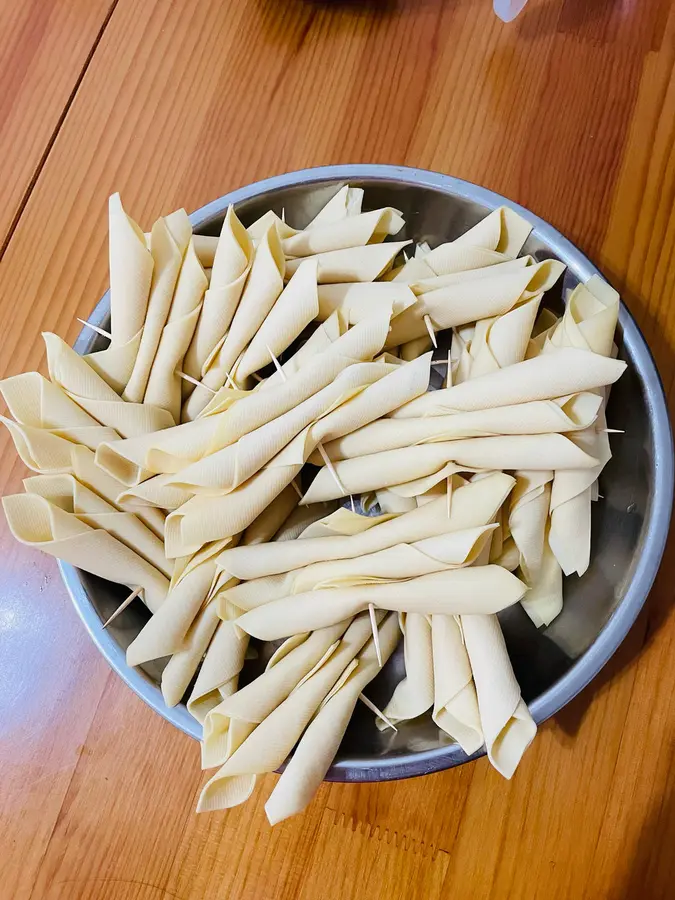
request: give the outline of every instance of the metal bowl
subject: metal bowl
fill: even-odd
[[[625,637],[643,605],[658,570],[668,531],[673,495],[673,444],[663,389],[651,354],[630,312],[622,304],[619,320],[620,357],[629,363],[627,371],[611,392],[607,421],[625,433],[612,437],[613,458],[601,477],[602,500],[593,505],[593,550],[590,568],[583,578],[566,578],[564,611],[546,630],[538,631],[518,604],[500,616],[515,672],[534,718],[539,724],[558,711],[595,677]],[[456,178],[415,169],[370,165],[352,165],[311,169],[279,176],[233,191],[194,213],[190,218],[197,233],[216,235],[230,203],[246,225],[270,208],[285,215],[292,224],[303,226],[343,183],[365,188],[368,208],[391,205],[403,211],[406,222],[404,237],[428,241],[432,246],[457,236],[498,206],[507,203],[534,225],[524,249],[538,259],[557,257],[568,266],[556,301],[561,304],[563,292],[599,272],[592,263],[554,228],[525,209],[492,192]],[[377,731],[366,708],[357,710],[327,779],[337,781],[380,781],[429,773],[466,762],[468,757],[436,727],[428,715],[402,725],[397,734]],[[158,686],[162,661],[135,670],[126,666],[125,650],[148,616],[141,604],[133,604],[105,632],[100,626],[124,597],[124,589],[62,564],[62,574],[77,610],[91,636],[112,667],[141,698],[165,718],[196,739],[202,731],[183,705],[167,709]],[[403,670],[401,648],[368,690],[374,702],[384,706]],[[74,346],[82,354],[100,346],[100,338],[85,328]],[[109,299],[106,293],[89,321],[105,328],[109,318]]]

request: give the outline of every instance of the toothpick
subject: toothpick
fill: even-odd
[[[110,340],[112,339],[112,334],[97,326],[89,322],[78,317],[77,319],[80,323],[94,331],[100,335]]]
[[[266,344],[266,348],[271,358],[276,370],[280,375],[283,381],[286,382],[287,378],[278,360],[273,352],[270,347]]]
[[[142,587],[137,587],[120,605],[104,624],[102,626],[103,629],[107,628],[130,604],[142,591]]]
[[[184,380],[198,387],[201,387],[215,395],[217,391],[204,384],[191,376],[181,371],[177,371],[177,375]],[[104,337],[110,340],[112,339],[112,334],[89,322],[78,317],[77,321]],[[231,380],[229,374],[226,374],[226,377]],[[236,388],[233,381],[232,386]]]
[[[258,382],[260,383],[264,381],[265,379],[257,373],[252,373],[252,377]]]
[[[434,348],[437,349],[438,346],[436,336],[429,315],[425,315],[423,319],[431,340]]]
[[[319,443],[317,448],[330,473],[335,480],[337,485],[344,497],[347,493],[341,482],[333,465],[321,443]],[[266,348],[276,369],[281,376],[284,382],[287,380],[286,376],[278,360],[270,347],[266,344]],[[355,511],[353,497],[350,494],[350,499],[353,513]],[[297,487],[294,482],[296,489],[300,493]]]
[[[451,480],[451,476],[448,476],[446,480],[447,482],[447,488],[446,492],[447,500],[447,518],[450,519],[451,517],[451,501],[452,491]]]
[[[302,491],[298,485],[295,479],[293,479],[291,483],[294,489],[298,495],[301,500],[303,496],[303,495]]]
[[[342,495],[346,497],[348,494],[338,475],[332,462],[328,456],[322,444],[318,443],[317,448],[325,464],[336,483]],[[352,500],[352,508],[353,506],[353,498]]]
[[[399,731],[396,727],[380,709],[362,693],[359,694],[359,698],[366,706],[369,709],[389,727],[395,732]]]
[[[351,508],[352,513],[356,514],[355,504],[354,502],[353,495],[350,494],[349,496]]]
[[[381,668],[383,664],[382,657],[378,626],[375,614],[375,607],[371,602],[368,606],[372,632],[379,667]]]
[[[204,384],[191,376],[181,371],[177,371],[177,375],[184,380],[198,387],[203,388],[210,392],[211,394],[215,395],[217,391]]]
[[[225,378],[229,385],[231,389],[238,390],[238,387],[229,372],[225,372]]]

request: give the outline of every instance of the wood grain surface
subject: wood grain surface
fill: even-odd
[[[0,1],[0,376],[43,365],[42,328],[72,339],[106,285],[106,198],[119,189],[130,212],[144,223],[181,204],[190,210],[238,185],[294,168],[340,162],[384,162],[432,168],[478,182],[532,208],[578,244],[622,292],[655,354],[672,405],[675,398],[675,6],[668,0],[532,0],[518,21],[506,26],[494,17],[489,0],[64,0]],[[271,775],[247,807],[200,817],[192,813],[200,782],[197,746],[150,711],[109,671],[77,621],[53,562],[14,544],[0,523],[0,900],[334,900],[598,898],[620,900],[675,897],[675,617],[672,610],[675,576],[672,540],[648,605],[621,649],[593,685],[543,728],[512,782],[502,780],[484,761],[430,777],[380,785],[324,785],[307,813],[270,830],[262,810]],[[0,437],[0,491],[17,489],[23,472],[4,433]]]

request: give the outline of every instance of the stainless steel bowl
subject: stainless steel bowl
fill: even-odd
[[[623,640],[646,599],[660,563],[668,531],[673,495],[673,443],[662,385],[649,349],[626,306],[620,312],[620,357],[630,363],[626,373],[612,390],[608,413],[610,425],[625,432],[612,438],[613,458],[601,478],[603,499],[593,507],[593,551],[590,569],[584,577],[566,579],[564,610],[549,628],[538,632],[518,604],[500,616],[516,674],[535,720],[541,723],[559,710],[594,678]],[[233,191],[191,215],[196,233],[217,234],[229,203],[247,225],[270,207],[296,226],[306,222],[345,183],[365,188],[368,208],[391,205],[402,210],[406,221],[405,236],[435,244],[454,238],[499,205],[509,204],[534,225],[524,250],[538,259],[556,257],[568,265],[561,292],[599,272],[592,263],[554,228],[525,209],[492,192],[456,178],[415,169],[370,165],[354,165],[319,168],[279,176]],[[397,734],[377,731],[366,708],[357,711],[327,778],[336,781],[378,781],[430,773],[468,761],[461,749],[442,735],[429,716],[402,725]],[[141,698],[169,721],[198,739],[201,730],[183,705],[167,709],[158,686],[161,662],[135,670],[126,665],[125,650],[148,616],[140,604],[131,605],[106,632],[100,626],[124,597],[124,589],[62,564],[63,577],[86,628],[112,667]],[[404,667],[400,651],[368,690],[374,702],[384,706]],[[100,347],[100,339],[84,328],[74,347],[81,353]],[[109,297],[105,294],[89,320],[105,328],[109,318]]]

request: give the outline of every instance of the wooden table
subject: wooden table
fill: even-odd
[[[106,285],[106,197],[119,189],[131,213],[148,228],[154,217],[183,204],[189,211],[230,189],[273,173],[337,162],[384,162],[431,168],[481,183],[533,209],[577,243],[620,289],[651,345],[671,399],[675,372],[675,6],[667,0],[533,0],[519,21],[506,27],[494,17],[488,0],[40,0],[0,0],[0,375],[43,366],[42,328],[72,339]],[[270,830],[261,809],[273,776],[245,808],[199,818],[193,811],[200,784],[197,746],[144,706],[106,666],[77,619],[53,562],[12,543],[2,522],[0,567],[0,899],[5,900],[212,900],[455,898],[459,900],[675,897],[675,621],[671,609],[675,569],[668,555],[644,614],[600,678],[544,728],[512,782],[503,781],[484,761],[426,778],[390,784],[324,786],[307,813]],[[3,432],[0,490],[16,490],[24,473]]]

